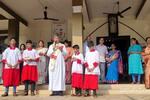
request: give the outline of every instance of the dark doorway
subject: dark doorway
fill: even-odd
[[[124,69],[124,73],[125,74],[121,75],[120,74],[119,83],[129,83],[130,81],[130,79],[128,73],[128,57],[127,52],[130,45],[130,36],[119,36],[115,37],[97,37],[96,39],[96,43],[97,45],[99,43],[99,39],[102,38],[104,38],[105,42],[105,44],[108,48],[109,50],[111,43],[115,43],[117,45],[117,49],[120,50],[123,58]]]

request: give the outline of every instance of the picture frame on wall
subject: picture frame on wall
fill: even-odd
[[[67,33],[67,24],[64,20],[63,22],[53,22],[52,27],[52,37],[55,35],[59,36],[60,40],[63,41],[66,39]]]

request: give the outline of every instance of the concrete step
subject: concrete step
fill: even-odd
[[[99,94],[107,94],[105,95],[110,94],[150,94],[150,90],[146,89],[145,90],[145,85],[143,84],[116,84],[112,85],[106,84],[102,84],[100,85],[99,86],[99,90],[96,92]],[[39,95],[42,95],[40,96],[44,95],[46,96],[47,94],[47,97],[50,93],[50,91],[48,91],[48,85],[42,85],[44,86],[39,86]],[[25,86],[21,85],[17,88],[17,90],[19,94],[23,94],[24,87]],[[70,95],[71,93],[71,86],[69,85],[66,86],[66,90],[65,94]],[[0,86],[0,94],[4,93],[2,92],[4,89],[4,87],[2,86]],[[12,88],[10,88],[10,94],[12,94]]]

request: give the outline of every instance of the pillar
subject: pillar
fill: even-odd
[[[73,13],[72,16],[72,43],[73,45],[77,44],[80,46],[80,50],[82,53],[83,49],[83,19],[82,10],[83,0],[72,0]]]
[[[9,38],[14,37],[16,39],[17,45],[18,47],[19,41],[19,21],[18,21],[15,19],[9,19],[8,24],[8,39],[11,39]]]

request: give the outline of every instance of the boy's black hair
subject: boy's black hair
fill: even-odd
[[[88,41],[87,46],[90,48],[94,46],[94,42],[92,41]]]
[[[73,49],[79,49],[79,45],[75,45],[74,44]]]
[[[26,43],[27,44],[28,43],[32,44],[32,41],[31,40],[27,40]]]

